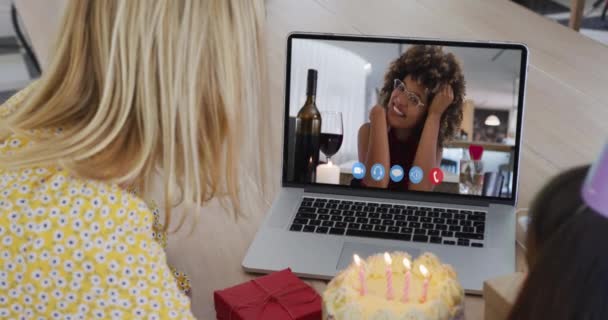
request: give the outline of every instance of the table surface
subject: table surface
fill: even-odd
[[[368,1],[364,0],[267,0],[266,53],[268,58],[270,105],[274,113],[268,122],[274,132],[280,132],[282,123],[286,36],[293,31],[307,31],[358,34],[425,37],[446,39],[515,41],[526,43],[530,49],[530,62],[525,111],[518,207],[525,208],[538,189],[552,176],[566,168],[591,162],[599,152],[608,134],[607,118],[608,84],[608,48],[511,2],[503,0],[454,0],[450,1],[434,0],[417,1],[385,0]],[[270,189],[265,201],[253,201],[258,196],[255,191],[244,188],[252,201],[246,204],[246,217],[235,221],[215,202],[203,208],[196,228],[192,233],[187,226],[170,237],[168,251],[169,262],[187,273],[191,278],[194,291],[192,305],[195,314],[201,319],[211,319],[215,317],[212,292],[253,278],[241,269],[241,262],[279,186],[281,135],[276,134],[270,143],[271,149],[266,161],[273,168]],[[476,297],[467,297],[466,304],[467,319],[483,319],[483,299]],[[45,30],[35,18],[24,22],[29,30]],[[49,34],[34,34],[30,33],[34,44],[47,42]],[[27,11],[33,0],[20,0],[22,11]],[[320,281],[308,281],[320,292],[326,284]],[[46,57],[43,47],[40,54]]]

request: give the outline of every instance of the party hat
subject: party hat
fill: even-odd
[[[600,156],[590,168],[582,189],[582,197],[587,206],[593,209],[597,212],[606,217],[608,217],[608,144],[606,144]]]

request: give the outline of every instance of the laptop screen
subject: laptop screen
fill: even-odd
[[[328,185],[349,188],[379,189],[391,192],[430,192],[512,200],[515,196],[527,54],[524,45],[473,43],[299,34],[290,36],[288,43],[286,115],[283,181],[290,185]]]

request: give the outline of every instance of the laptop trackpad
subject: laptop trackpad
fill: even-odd
[[[399,251],[404,251],[408,253],[413,257],[420,255],[420,250],[413,247],[403,246],[390,246],[370,244],[353,242],[345,242],[343,246],[341,254],[336,267],[337,270],[342,270],[349,266],[351,262],[352,264],[354,254],[358,254],[362,259],[364,259],[375,254],[386,252]]]

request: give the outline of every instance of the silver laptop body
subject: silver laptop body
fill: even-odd
[[[282,187],[242,262],[245,271],[257,273],[266,273],[288,268],[303,278],[330,279],[350,264],[355,253],[363,257],[387,251],[406,251],[414,257],[427,251],[435,254],[445,263],[452,265],[467,293],[480,293],[485,280],[514,272],[516,265],[516,214],[518,171],[522,131],[526,75],[528,63],[528,51],[525,45],[512,43],[447,41],[426,39],[374,37],[325,34],[293,33],[288,37],[287,50],[283,176]],[[488,142],[485,153],[498,159],[508,158],[506,173],[501,171],[500,195],[484,196],[465,195],[446,192],[421,192],[381,190],[349,185],[336,185],[294,182],[289,176],[290,158],[293,154],[293,116],[302,104],[301,100],[293,101],[296,72],[312,66],[296,66],[298,58],[310,61],[305,44],[310,45],[313,51],[322,48],[351,51],[364,58],[367,52],[377,52],[380,57],[385,44],[387,51],[396,48],[395,59],[411,45],[438,45],[449,51],[460,52],[466,79],[470,70],[470,79],[467,83],[467,98],[481,96],[491,100],[500,96],[491,84],[498,88],[513,80],[513,101],[510,107],[505,107],[509,112],[512,140],[501,141],[509,148],[500,148],[492,154],[492,146],[498,144]],[[357,221],[372,221],[360,219],[370,207],[386,227],[363,231]],[[370,69],[386,69],[373,63],[370,68],[366,67],[366,81],[370,82]],[[452,187],[459,185],[459,171],[449,173],[458,179],[445,184]],[[328,72],[317,66],[320,80]],[[317,104],[322,105],[321,97],[318,91]],[[485,73],[489,75],[487,82],[481,77]],[[446,160],[450,171],[449,165],[459,162]],[[439,231],[439,237],[434,228],[447,228]],[[350,224],[360,227],[351,230]],[[444,158],[450,153],[444,149]],[[367,96],[364,104],[370,104]],[[507,150],[508,156],[499,150]],[[474,70],[486,66],[485,70]],[[427,230],[424,235],[419,229]],[[478,88],[471,87],[480,84]]]

